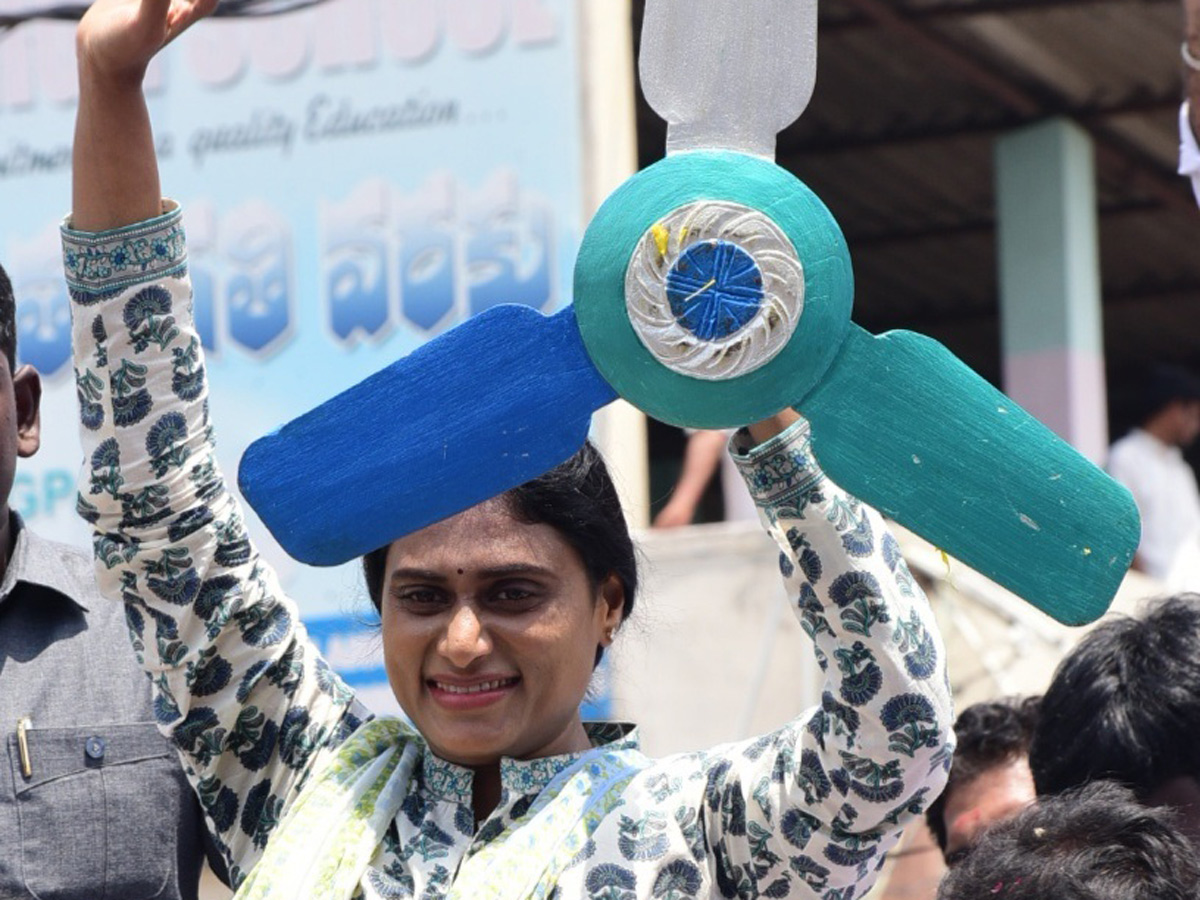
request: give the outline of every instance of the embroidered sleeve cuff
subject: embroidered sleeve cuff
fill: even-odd
[[[110,297],[132,286],[182,274],[186,269],[186,247],[180,207],[172,201],[163,201],[163,215],[137,224],[102,232],[83,232],[72,229],[69,219],[62,225],[63,259],[67,284],[73,300],[85,305]]]
[[[800,419],[790,427],[762,444],[755,446],[747,430],[740,429],[730,441],[730,451],[756,504],[765,509],[787,504],[791,500],[824,480],[824,475],[811,451],[811,435],[808,420]]]

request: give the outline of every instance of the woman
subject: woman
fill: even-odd
[[[317,656],[271,571],[259,560],[215,465],[178,210],[162,204],[141,78],[155,51],[215,6],[178,0],[98,0],[81,23],[78,39],[81,78],[73,215],[64,236],[87,459],[80,510],[94,524],[98,579],[103,591],[126,602],[132,638],[158,691],[159,723],[177,744],[243,897],[604,897],[795,896],[842,900],[860,895],[902,828],[940,790],[949,756],[949,701],[941,647],[927,606],[877,515],[824,479],[808,451],[807,426],[792,412],[751,427],[734,442],[741,467],[784,553],[780,562],[828,680],[821,708],[758,740],[651,762],[621,728],[584,726],[577,711],[592,669],[634,601],[632,549],[607,474],[590,448],[545,477],[383,547],[364,561],[371,594],[381,613],[384,653],[391,687],[416,726],[364,718],[352,694]]]

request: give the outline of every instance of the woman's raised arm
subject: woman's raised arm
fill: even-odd
[[[802,627],[812,640],[824,678],[821,705],[772,734],[699,755],[703,792],[700,817],[715,880],[728,896],[787,896],[838,900],[863,894],[906,823],[919,816],[943,786],[952,751],[952,713],[942,644],[929,606],[879,514],[826,479],[811,452],[808,426],[797,414],[787,411],[734,436],[735,458],[781,552],[780,567]],[[696,766],[694,758],[684,757],[677,763],[667,760],[650,775]]]
[[[81,92],[74,160],[74,214],[63,236],[66,274],[72,302],[73,346],[85,458],[78,508],[94,529],[97,585],[108,598],[124,601],[132,644],[154,685],[156,722],[180,752],[236,885],[254,864],[310,772],[356,726],[363,712],[348,689],[319,657],[271,568],[261,560],[245,530],[238,501],[227,489],[216,461],[209,412],[204,354],[194,322],[180,210],[162,203],[150,122],[141,88],[146,66],[160,48],[216,5],[215,0],[98,0],[81,22],[78,40]]]
[[[80,90],[73,158],[73,199],[72,228],[87,232],[98,232],[145,221],[161,213],[161,191],[150,120],[141,85],[148,65],[158,51],[196,21],[214,11],[218,0],[99,0],[90,7],[76,32]]]

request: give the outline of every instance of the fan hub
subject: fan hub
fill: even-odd
[[[661,421],[697,427],[730,427],[763,418],[804,398],[832,364],[850,325],[853,285],[849,255],[838,225],[819,199],[791,174],[762,159],[725,151],[696,151],[669,156],[630,179],[601,207],[585,235],[575,269],[575,308],[587,352],[601,374],[622,396]]]
[[[742,330],[758,313],[764,298],[762,273],[752,257],[735,244],[725,241],[711,240],[690,246],[673,265],[666,278],[666,294],[676,321],[700,340],[709,341],[727,338]]]

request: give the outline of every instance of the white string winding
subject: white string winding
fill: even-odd
[[[676,208],[644,234],[630,260],[625,279],[626,306],[630,321],[642,344],[664,367],[700,380],[724,380],[745,375],[765,365],[786,346],[800,320],[804,303],[804,269],[790,240],[770,218],[752,208],[726,201],[702,201]],[[667,277],[679,257],[694,244],[715,239],[735,244],[755,261],[763,277],[763,299],[757,314],[741,328],[721,339],[703,340],[676,321],[667,294]]]

